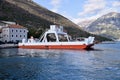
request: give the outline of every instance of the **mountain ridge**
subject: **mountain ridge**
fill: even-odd
[[[46,28],[50,28],[48,27],[52,24],[58,24],[64,26],[64,27],[67,31],[67,32],[73,36],[77,36],[75,37],[82,36],[87,37],[91,35],[94,36],[96,35],[94,35],[90,34],[85,31],[81,30],[78,25],[77,25],[68,19],[63,16],[60,15],[51,11],[50,11],[47,9],[37,4],[31,0],[0,0],[0,19],[6,21],[10,21],[17,22],[19,24],[28,28],[30,32],[29,31],[29,36],[32,35],[35,37],[39,37]],[[96,37],[96,39],[101,40],[101,37],[97,36]],[[106,38],[102,38],[102,39],[107,40]]]
[[[111,12],[109,13],[108,13],[100,17],[91,23],[87,25],[87,27],[84,26],[83,28],[82,26],[83,30],[87,30],[86,31],[91,33],[94,34],[100,35],[104,37],[110,38],[114,40],[120,39],[119,35],[120,37],[120,13],[116,12]]]

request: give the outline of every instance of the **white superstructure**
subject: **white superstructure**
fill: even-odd
[[[90,49],[92,45],[93,47],[94,43],[94,37],[90,37],[86,38],[82,41],[70,41],[69,37],[67,33],[63,31],[63,27],[58,25],[51,25],[49,30],[48,30],[42,35],[40,40],[38,41],[36,41],[32,36],[31,38],[27,40],[23,39],[22,41],[23,42],[18,44],[19,48],[23,48],[34,49]]]

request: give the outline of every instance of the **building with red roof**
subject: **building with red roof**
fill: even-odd
[[[23,40],[21,39],[27,39],[27,35],[28,31],[27,28],[24,27],[18,24],[9,24],[5,25],[5,26],[1,28],[1,32],[2,38],[0,39],[4,42],[19,42]]]

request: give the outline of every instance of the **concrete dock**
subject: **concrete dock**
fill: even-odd
[[[17,48],[18,46],[18,44],[0,44],[0,49],[9,48]]]

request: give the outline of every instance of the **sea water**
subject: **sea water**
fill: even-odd
[[[20,49],[16,48],[6,49],[0,49],[0,80],[120,80],[120,42],[116,42],[112,43],[97,44],[94,46],[94,50],[88,50],[90,51],[82,50],[53,50],[35,49]]]

